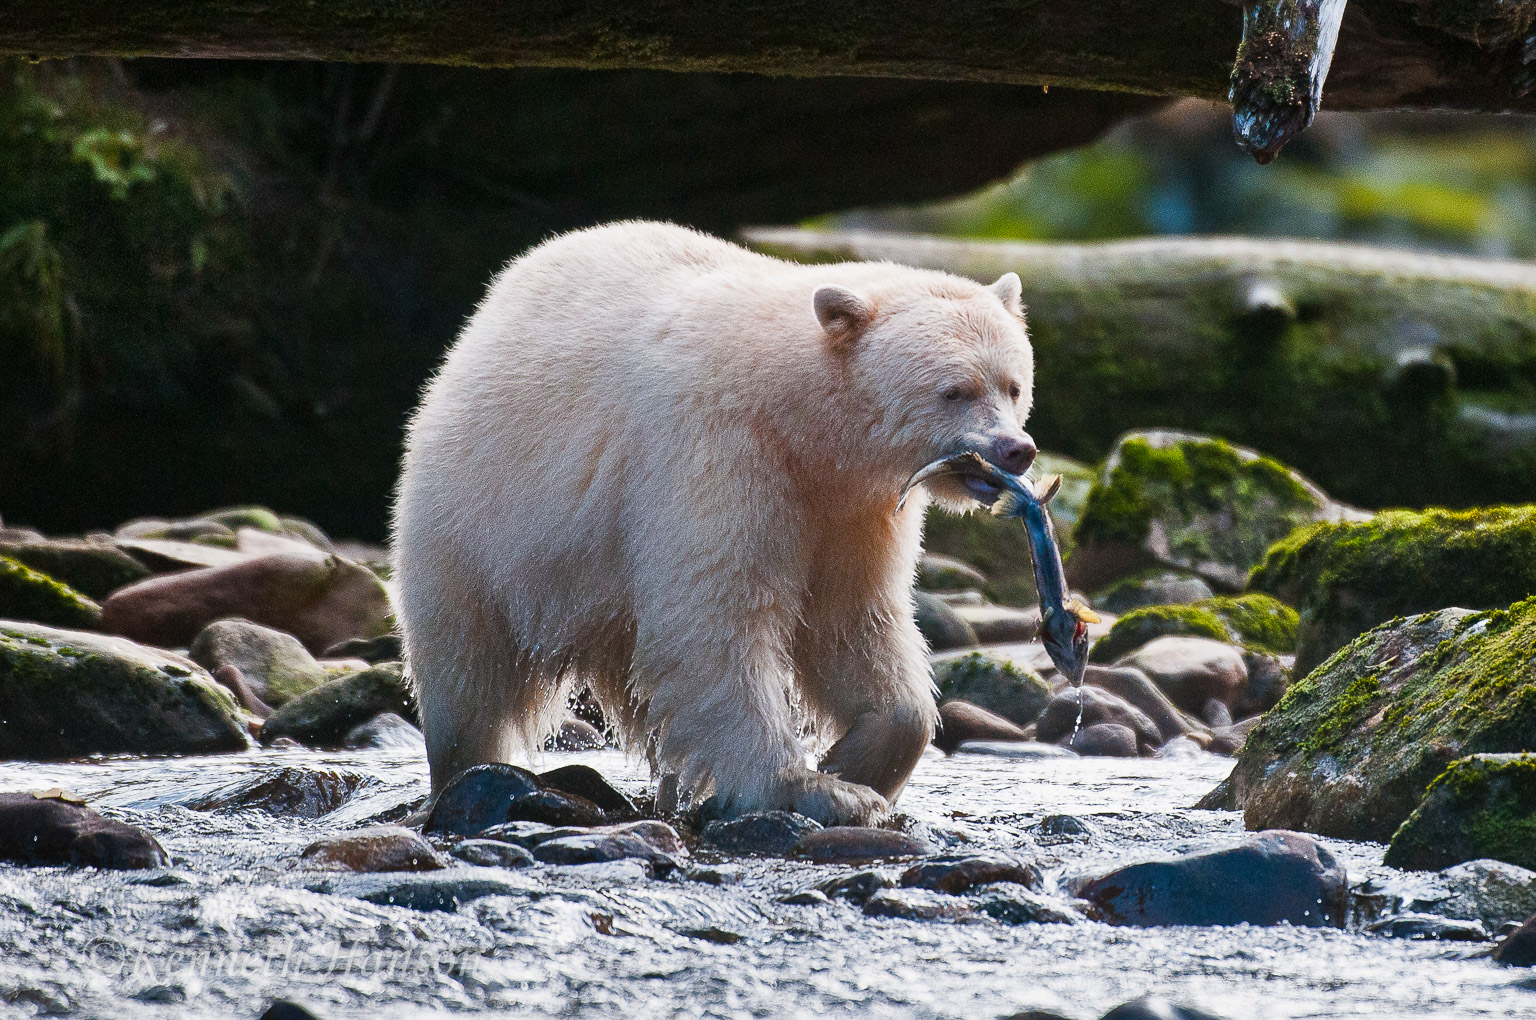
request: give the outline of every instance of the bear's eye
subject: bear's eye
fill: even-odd
[[[1009,386],[1009,395],[1012,400],[1016,401],[1020,398],[1022,391],[1021,385],[1016,382],[1012,382]]]
[[[955,386],[945,390],[943,394],[943,399],[950,402],[956,402],[961,400],[964,396],[964,392],[961,387]]]

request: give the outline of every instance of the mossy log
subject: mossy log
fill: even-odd
[[[1120,434],[1134,428],[1165,427],[1201,431],[1245,443],[1304,471],[1337,498],[1365,506],[1481,505],[1527,499],[1536,488],[1536,266],[1333,244],[1270,239],[1174,238],[1091,245],[952,241],[889,235],[750,230],[746,240],[764,252],[809,262],[881,258],[991,281],[1010,269],[1021,275],[1036,358],[1035,407],[1028,426],[1042,446],[1088,461],[1100,459]]]
[[[470,0],[258,0],[141,0],[129,9],[97,0],[11,3],[0,20],[0,51],[48,58],[90,54],[430,62],[495,66],[554,66],[904,77],[1000,82],[1224,98],[1242,30],[1242,10],[1234,0],[1189,0],[1160,4],[1129,0],[1084,5],[1076,0],[917,2],[913,0],[837,0],[811,5],[766,0],[725,0],[715,3],[475,3]],[[1330,108],[1451,107],[1494,111],[1536,106],[1516,95],[1522,35],[1529,29],[1530,3],[1447,4],[1436,0],[1353,0],[1344,19],[1326,99]]]

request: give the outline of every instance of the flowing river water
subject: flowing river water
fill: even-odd
[[[649,878],[636,862],[467,872],[494,875],[506,888],[448,911],[421,911],[316,890],[316,875],[295,866],[300,849],[320,836],[400,814],[426,791],[421,750],[410,745],[354,751],[267,750],[204,758],[126,758],[65,763],[0,763],[0,791],[64,786],[102,811],[152,831],[174,859],[170,871],[142,873],[0,866],[0,1015],[105,1017],[255,1017],[276,996],[301,1001],[324,1017],[398,1018],[488,1011],[521,1017],[1003,1017],[1032,1007],[1086,1019],[1149,991],[1236,1020],[1309,1017],[1536,1017],[1536,976],[1490,962],[1486,945],[1396,939],[1351,929],[1228,927],[1126,928],[1097,923],[1009,925],[988,919],[916,921],[867,917],[851,903],[791,906],[779,898],[851,868],[694,852],[693,864],[715,868],[714,880]],[[1231,759],[1203,755],[1163,759],[1015,759],[930,753],[921,763],[899,808],[954,848],[1007,849],[1038,861],[1053,879],[1066,871],[1236,844],[1244,835],[1239,814],[1189,808],[1230,770]],[[258,810],[194,810],[187,806],[279,766],[334,770],[362,780],[346,805],[318,819],[277,817]],[[645,772],[616,751],[543,755],[540,768],[579,760],[638,792]],[[1385,875],[1381,845],[1327,841],[1356,882]],[[1066,812],[1087,823],[1087,833],[1055,834],[1041,819]]]

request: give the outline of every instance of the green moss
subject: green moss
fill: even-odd
[[[1331,701],[1311,734],[1299,746],[1304,753],[1314,754],[1332,747],[1368,714],[1367,710],[1376,704],[1382,693],[1380,679],[1373,675],[1356,678]]]
[[[0,555],[8,557],[69,586],[89,598],[101,600],[119,588],[149,576],[148,568],[114,545],[86,540],[61,539],[44,542],[14,543],[0,543]]]
[[[1236,597],[1218,596],[1196,603],[1220,616],[1241,643],[1280,654],[1289,654],[1295,651],[1299,614],[1294,608],[1270,596],[1260,593],[1247,593]]]
[[[1036,673],[1003,656],[986,652],[969,652],[939,659],[934,666],[934,679],[941,699],[961,699],[980,706],[1022,726],[1034,722],[1051,698],[1051,688]]]
[[[200,519],[216,522],[234,530],[242,528],[251,528],[271,534],[283,534],[284,524],[275,513],[266,507],[254,506],[244,506],[225,509],[203,514]]]
[[[1526,868],[1536,868],[1536,754],[1471,756],[1455,761],[1429,785],[1424,801],[1394,834],[1385,862],[1395,867],[1440,868],[1471,859],[1491,858]]]
[[[7,556],[0,556],[0,619],[18,620],[76,629],[92,629],[100,623],[101,609],[95,602],[69,587]]]
[[[1113,662],[1156,638],[1169,635],[1205,637],[1285,655],[1294,647],[1297,619],[1296,611],[1268,595],[1248,594],[1235,597],[1216,596],[1189,604],[1152,606],[1133,610],[1117,620],[1110,632],[1093,644],[1091,659],[1096,662]]]

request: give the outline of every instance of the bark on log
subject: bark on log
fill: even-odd
[[[1225,99],[1241,29],[1242,11],[1234,0],[1108,0],[1090,5],[1077,0],[957,0],[942,4],[916,0],[836,0],[810,5],[780,0],[654,0],[621,4],[582,0],[559,4],[438,0],[140,0],[130,5],[93,0],[9,0],[0,11],[0,52],[51,58],[84,54],[278,58],[762,72],[772,74],[916,77],[1089,88]],[[1529,70],[1521,57],[1531,28],[1532,0],[1353,0],[1347,11],[1326,99],[1328,108],[1446,107],[1488,111],[1536,110],[1536,100],[1516,95]]]
[[[1469,505],[1528,500],[1536,489],[1536,265],[1277,239],[1197,238],[1156,239],[1097,245],[969,242],[873,234],[824,234],[766,229],[747,232],[747,241],[761,251],[806,262],[881,259],[948,271],[989,282],[1008,270],[1020,273],[1036,360],[1036,398],[1030,428],[1043,447],[1087,460],[1100,458],[1119,434],[1133,428],[1163,426],[1211,432],[1260,449],[1300,468],[1340,498],[1366,505]]]

